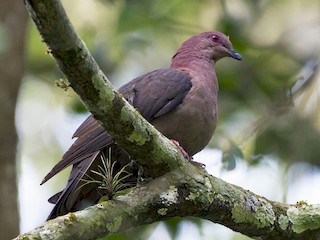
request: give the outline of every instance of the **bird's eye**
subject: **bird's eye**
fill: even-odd
[[[211,38],[212,41],[218,43],[220,40],[218,36],[214,35],[212,35]]]

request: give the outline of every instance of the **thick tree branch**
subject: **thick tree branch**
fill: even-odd
[[[25,0],[26,5],[44,40],[61,69],[67,77],[72,87],[79,95],[88,108],[119,144],[125,148],[136,160],[146,168],[151,176],[159,177],[150,182],[122,192],[115,196],[113,200],[105,202],[75,213],[71,213],[48,222],[27,234],[21,235],[16,239],[93,239],[110,233],[123,231],[129,228],[162,220],[175,216],[195,216],[222,224],[234,230],[249,236],[259,236],[263,239],[320,239],[320,207],[303,204],[297,206],[292,206],[273,202],[209,175],[206,171],[188,164],[180,153],[173,145],[140,116],[138,112],[123,99],[113,88],[110,83],[100,70],[84,44],[74,31],[59,1]]]
[[[71,86],[80,97],[88,109],[108,132],[112,135],[113,139],[129,152],[131,156],[139,162],[150,176],[159,176],[186,163],[183,157],[174,145],[161,134],[150,124],[127,102],[122,97],[113,87],[101,70],[91,55],[83,42],[74,30],[59,0],[55,1],[26,0],[25,4],[33,19],[43,39],[61,70],[67,78]],[[138,149],[135,145],[141,146]],[[171,161],[174,157],[175,161]]]
[[[175,216],[185,217],[190,216],[197,216],[223,225],[252,237],[261,237],[261,239],[319,239],[320,233],[319,225],[320,215],[320,207],[311,206],[302,204],[298,206],[290,206],[273,202],[256,195],[237,186],[229,184],[208,174],[205,170],[192,166],[186,166],[185,168],[177,169],[160,177],[153,181],[118,194],[114,199],[88,208],[82,211],[71,213],[48,222],[29,233],[18,237],[18,239],[94,239],[112,233],[123,231],[130,228],[166,219]]]

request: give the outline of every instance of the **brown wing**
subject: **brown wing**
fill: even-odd
[[[116,161],[121,156],[122,161],[125,160],[129,161],[129,157],[125,151],[121,149],[121,147],[114,144],[111,137],[91,115],[83,123],[76,131],[73,136],[78,138],[67,152],[63,156],[60,162],[46,175],[41,184],[42,184],[59,172],[68,166],[73,165],[66,188],[61,193],[54,196],[51,200],[57,202],[49,217],[49,219],[76,209],[75,205],[79,205],[79,198],[88,198],[89,194],[82,190],[75,192],[81,183],[81,179],[90,173],[89,169],[94,169],[93,163],[103,150],[113,146],[117,152]],[[150,123],[154,119],[174,109],[181,103],[191,87],[191,78],[186,73],[172,69],[160,69],[148,73],[133,80],[119,89],[119,91]],[[91,206],[101,196],[93,196]],[[85,191],[88,192],[93,191],[93,188]]]
[[[142,116],[150,122],[154,119],[174,109],[179,106],[190,89],[192,85],[190,76],[187,73],[173,69],[160,69],[148,73],[133,80],[119,89],[119,91],[134,107],[138,109]]]
[[[190,77],[186,73],[172,69],[159,69],[141,76],[133,80],[119,89],[119,91],[148,121],[152,122],[152,120],[172,110],[181,103],[184,97],[192,86]],[[89,158],[97,151],[104,149],[113,143],[111,136],[101,126],[94,118],[91,114],[81,125],[76,131],[73,136],[78,138],[61,159],[45,177],[40,184],[42,184],[59,172],[70,165]]]

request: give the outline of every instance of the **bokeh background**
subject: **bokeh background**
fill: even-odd
[[[169,66],[171,58],[178,46],[188,37],[202,31],[219,30],[230,36],[234,49],[243,55],[243,62],[225,59],[215,65],[219,81],[219,120],[217,130],[208,148],[196,155],[195,159],[206,164],[207,170],[214,175],[272,200],[293,203],[302,200],[312,203],[320,203],[320,193],[319,187],[320,141],[320,0],[263,0],[259,1],[249,0],[152,0],[131,1],[127,0],[64,0],[63,4],[74,26],[85,42],[101,68],[116,87],[148,71]],[[38,184],[72,143],[71,135],[89,114],[71,89],[63,89],[56,84],[64,78],[43,43],[32,21],[28,17],[27,24],[22,27],[26,34],[21,36],[24,56],[17,54],[17,61],[23,60],[23,81],[17,86],[19,93],[15,112],[19,143],[10,150],[17,151],[16,178],[18,182],[18,208],[20,212],[20,232],[28,231],[44,222],[52,207],[46,200],[65,186],[69,168],[42,186]],[[194,218],[175,218],[169,221],[148,225],[124,234],[111,236],[105,239],[146,239],[150,240],[191,239],[249,239],[222,226]],[[6,19],[1,18],[0,27],[0,58],[11,43],[7,40]],[[0,112],[1,128],[8,129],[5,112]],[[0,73],[0,88],[8,85],[9,79]],[[1,105],[13,108],[2,91]],[[16,193],[13,183],[12,194]]]

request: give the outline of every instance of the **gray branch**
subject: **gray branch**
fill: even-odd
[[[62,6],[60,1],[25,0],[25,4],[39,31],[62,72],[66,75],[72,87],[95,117],[120,145],[128,151],[155,179],[147,183],[120,192],[111,200],[101,203],[78,212],[68,214],[49,221],[28,233],[20,235],[15,239],[95,239],[109,234],[123,231],[127,229],[177,216],[194,216],[224,225],[245,235],[262,239],[320,239],[320,207],[306,204],[302,202],[296,205],[289,205],[273,202],[239,187],[225,182],[208,174],[205,170],[187,163],[182,155],[171,142],[160,134],[156,129],[140,116],[138,112],[119,95],[101,71],[86,47],[73,28]]]

